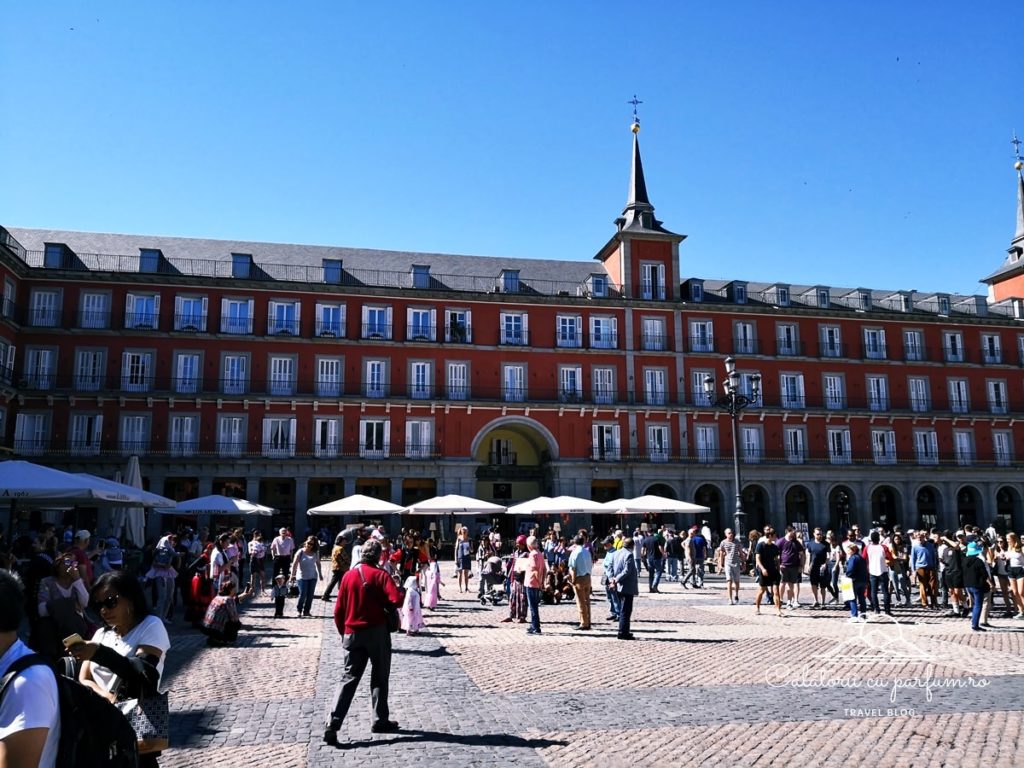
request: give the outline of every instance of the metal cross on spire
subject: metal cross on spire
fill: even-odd
[[[1015,159],[1019,164],[1022,160],[1020,149],[1022,142],[1016,135],[1015,130],[1011,142],[1015,148]]]
[[[634,94],[632,99],[626,102],[633,105],[633,119],[635,124],[639,124],[639,120],[637,110],[637,105],[644,103],[640,100],[638,100],[636,94]]]

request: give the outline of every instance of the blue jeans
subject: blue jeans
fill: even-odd
[[[541,588],[528,587],[525,589],[530,618],[530,631],[538,633],[541,631],[539,612],[539,606],[541,599]]]
[[[630,634],[630,623],[634,599],[634,595],[623,595],[618,595],[621,605],[621,610],[619,616],[618,632],[619,638]]]
[[[670,579],[671,580],[675,581],[678,577],[678,558],[672,557],[667,557],[668,571]]]
[[[297,613],[302,614],[309,615],[311,609],[317,578],[310,579],[301,579],[297,582],[299,589],[299,595],[297,603]]]
[[[858,617],[858,608],[861,613],[867,614],[867,607],[865,593],[869,585],[862,582],[854,582],[853,586],[855,599],[851,601],[846,601],[852,617]]]
[[[872,575],[869,576],[870,588],[870,594],[872,610],[876,613],[880,612],[877,592],[880,587],[882,591],[884,599],[884,608],[886,613],[891,613],[891,595],[888,574],[883,574],[878,576]]]
[[[971,623],[972,629],[978,629],[983,605],[985,598],[985,592],[978,588],[968,586],[967,591],[971,597],[972,605]]]
[[[663,565],[663,560],[659,558],[649,558],[647,562],[648,574],[649,590],[657,590],[660,583]]]
[[[617,619],[618,619],[621,614],[621,601],[618,594],[614,588],[606,587],[606,593],[609,604],[609,614]]]

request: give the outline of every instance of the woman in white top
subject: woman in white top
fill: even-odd
[[[1024,552],[1021,540],[1016,533],[1011,532],[1006,535],[1007,543],[1006,561],[1010,588],[1017,613],[1016,619],[1024,619]]]
[[[248,544],[248,551],[250,562],[250,586],[254,596],[259,597],[264,593],[264,582],[265,572],[264,565],[267,549],[263,541],[262,531],[254,530],[252,539]]]
[[[34,648],[57,657],[63,654],[62,639],[72,634],[86,632],[86,623],[83,612],[88,603],[88,593],[80,574],[76,558],[68,553],[58,556],[54,564],[54,575],[45,578],[40,582],[37,603],[39,619],[33,634]]]
[[[170,641],[164,624],[155,616],[149,614],[146,599],[139,581],[131,574],[115,571],[102,575],[93,586],[90,595],[92,605],[96,608],[105,626],[96,632],[90,641],[71,645],[68,650],[82,664],[78,681],[112,702],[121,702],[157,695]],[[140,738],[140,768],[156,766],[160,751],[168,746],[166,739],[144,740]]]
[[[315,588],[317,581],[323,579],[319,555],[319,540],[314,536],[310,536],[305,542],[303,548],[296,553],[291,569],[291,577],[293,581],[298,580],[299,594],[297,608],[299,615],[309,617]]]

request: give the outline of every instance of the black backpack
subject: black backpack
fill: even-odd
[[[82,684],[56,671],[46,657],[36,654],[19,658],[12,664],[0,682],[0,701],[15,676],[31,666],[40,665],[49,668],[56,678],[60,716],[60,734],[56,764],[62,768],[138,768],[137,737],[125,715],[113,704]]]

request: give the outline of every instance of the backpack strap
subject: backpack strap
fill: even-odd
[[[16,660],[10,666],[0,682],[0,700],[1,702],[10,684],[16,676],[25,670],[33,666],[40,665],[45,666],[53,670],[48,660],[43,656],[39,654],[30,654]]]

